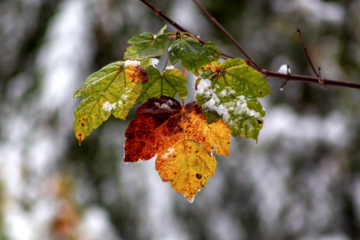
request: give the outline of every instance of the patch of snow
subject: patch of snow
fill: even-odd
[[[134,60],[126,60],[124,66],[124,67],[131,66],[140,66],[140,61]]]
[[[289,68],[287,64],[283,64],[283,66],[282,64],[278,71],[279,73],[286,74],[290,74],[291,73],[291,69]]]
[[[106,111],[110,112],[114,109],[116,109],[116,103],[113,103],[113,104],[108,101],[106,101],[103,105],[103,109]]]
[[[171,107],[166,103],[163,104],[162,103],[160,108],[163,109],[167,110],[171,110]]]
[[[175,149],[173,148],[169,148],[167,152],[163,155],[163,159],[167,159],[169,156],[170,155],[174,152]]]
[[[148,66],[154,66],[155,67],[159,62],[160,61],[156,58],[151,58],[149,62]]]
[[[169,65],[171,66],[168,66],[164,69],[167,70],[175,69],[173,65]]]
[[[203,79],[198,83],[197,88],[196,94],[202,95],[206,89],[207,90],[211,85],[211,81],[207,79]]]
[[[242,95],[236,97],[235,101],[222,102],[219,98],[222,98],[231,94],[235,93],[235,91],[229,87],[226,87],[223,91],[218,92],[214,89],[218,89],[217,85],[212,89],[209,88],[211,84],[209,80],[201,80],[198,85],[197,95],[201,95],[207,100],[202,106],[202,107],[211,111],[214,111],[219,114],[222,118],[228,125],[237,129],[242,121],[244,120],[244,117],[249,117],[261,120],[263,119],[261,113],[249,108],[247,104],[247,99]],[[251,123],[248,119],[245,123],[247,127],[249,132],[251,132],[255,130]]]

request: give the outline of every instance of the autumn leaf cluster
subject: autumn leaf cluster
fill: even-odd
[[[166,26],[157,33],[143,33],[133,37],[127,42],[131,45],[124,54],[124,60],[111,63],[89,76],[76,92],[74,97],[84,97],[75,111],[74,131],[79,144],[112,115],[117,118],[125,120],[131,108],[136,104],[142,104],[137,110],[137,117],[131,121],[125,134],[125,162],[146,161],[156,156],[156,169],[163,181],[169,181],[174,190],[183,194],[191,202],[195,195],[208,181],[209,177],[214,176],[216,160],[212,153],[229,156],[230,136],[240,136],[257,140],[264,121],[265,111],[258,99],[270,94],[271,89],[263,77],[243,60],[239,58],[222,61],[216,43],[208,42],[203,45],[188,33],[164,33]],[[173,65],[180,66],[193,74],[197,79],[195,85],[197,101],[185,105],[184,100],[188,94],[186,86],[187,80],[180,69],[176,69]],[[171,64],[160,71],[155,67],[166,52]],[[175,99],[176,95],[182,99],[182,103]]]

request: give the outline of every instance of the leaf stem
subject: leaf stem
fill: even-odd
[[[190,36],[192,38],[198,42],[200,41],[192,34],[188,32],[184,32],[181,34],[186,34]]]
[[[162,72],[165,72],[169,59],[169,57],[168,57],[165,64]]]

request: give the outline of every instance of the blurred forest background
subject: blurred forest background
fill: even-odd
[[[123,164],[124,133],[130,120],[136,116],[133,110],[126,121],[111,118],[83,142],[80,148],[73,132],[74,111],[80,100],[72,98],[75,91],[91,73],[112,62],[123,59],[129,38],[143,32],[156,32],[166,23],[137,0],[2,0],[0,4],[0,240],[15,240],[69,239],[76,240],[173,240],[208,239],[212,240],[261,239],[341,240],[360,239],[360,90],[329,87],[293,82],[289,82],[281,92],[282,80],[267,79],[273,90],[273,94],[261,100],[267,111],[263,129],[260,133],[258,142],[240,137],[232,139],[230,158],[217,156],[218,163],[215,175],[191,204],[180,194],[173,191],[169,183],[163,183],[155,169],[153,160],[140,164]],[[245,48],[260,65],[276,72],[282,64],[290,64],[292,73],[313,75],[296,31],[300,27],[315,65],[322,67],[322,76],[334,79],[360,82],[360,1],[284,0],[225,1],[213,0],[201,0],[204,6]],[[239,51],[218,31],[190,0],[149,0],[158,8],[204,40],[216,42],[222,51],[234,56],[243,57]],[[188,74],[189,88],[193,87],[194,79]],[[194,101],[194,91],[190,92],[187,102]],[[160,60],[159,68],[163,67],[165,58]],[[168,31],[176,30],[168,25]]]

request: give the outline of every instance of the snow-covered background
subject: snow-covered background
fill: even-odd
[[[360,239],[360,91],[352,89],[341,89],[289,82],[281,92],[282,80],[268,79],[274,93],[261,101],[267,112],[257,145],[252,139],[232,138],[230,158],[217,157],[218,163],[215,175],[190,204],[167,183],[163,183],[155,169],[154,160],[139,164],[124,164],[123,159],[124,133],[129,122],[136,114],[132,110],[126,122],[112,118],[91,134],[79,148],[72,129],[74,109],[80,101],[72,96],[87,76],[106,64],[121,59],[131,37],[142,32],[157,32],[165,23],[138,1],[132,0],[18,0],[0,2],[0,240],[76,239],[81,240],[159,239],[168,240],[206,239],[320,239],[343,240]],[[284,64],[289,64],[292,73],[312,74],[296,32],[296,28],[301,28],[314,64],[321,65],[323,77],[360,82],[360,1],[282,0],[241,2],[208,0],[203,4],[244,46],[261,65],[276,71]],[[200,12],[190,0],[150,1],[193,33],[218,44],[223,51],[235,56],[243,57]],[[187,102],[194,100],[194,90],[190,90]],[[194,78],[188,75],[189,89],[194,85]],[[158,67],[163,67],[163,58]]]

